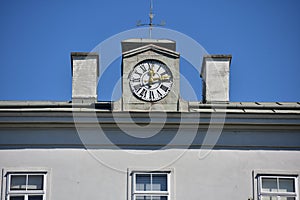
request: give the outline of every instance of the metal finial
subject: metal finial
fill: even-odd
[[[155,15],[153,12],[153,0],[150,0],[150,8],[149,19],[149,23],[147,24],[142,24],[140,20],[138,21],[137,26],[149,26],[149,38],[152,38],[152,28],[156,26],[164,26],[165,24],[166,23],[157,24],[153,24],[153,19]]]

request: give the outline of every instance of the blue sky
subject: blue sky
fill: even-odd
[[[1,27],[0,36],[0,100],[48,100],[67,101],[71,100],[71,75],[70,52],[88,52],[104,40],[118,33],[134,28],[138,20],[148,22],[149,0],[112,0],[108,1],[94,0],[8,0],[2,0],[0,8],[0,23]],[[155,22],[166,21],[166,28],[178,31],[187,35],[195,40],[205,48],[209,54],[232,54],[230,93],[230,101],[300,101],[300,61],[300,0],[254,0],[250,1],[242,0],[154,0]],[[118,59],[107,69],[107,80],[99,85],[99,100],[110,100],[111,82],[118,79],[111,74],[118,74],[120,69],[120,60]],[[198,92],[198,99],[201,100],[201,80],[192,68],[183,60],[180,67],[186,69],[185,74]],[[182,96],[190,100],[188,96]]]

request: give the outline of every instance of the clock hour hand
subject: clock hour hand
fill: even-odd
[[[170,77],[169,75],[163,75],[163,76],[156,78],[149,78],[149,81],[145,80],[146,81],[143,81],[148,83],[146,84],[150,86],[150,84],[159,82],[160,81],[167,81],[171,78]]]
[[[170,79],[170,76],[168,75],[164,75],[162,76],[157,78],[153,78],[153,81],[158,81],[156,80],[161,81],[166,81]]]
[[[170,78],[170,76],[168,75],[164,75],[160,77],[161,82],[162,81],[171,79]]]

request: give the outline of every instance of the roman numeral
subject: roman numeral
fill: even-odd
[[[157,73],[159,73],[160,68],[161,70],[161,66],[160,64],[158,70],[157,68]]]
[[[141,77],[143,75],[137,71],[134,72],[137,74]]]
[[[138,84],[134,86],[133,86],[136,92],[137,91],[141,88],[141,85]]]
[[[163,96],[159,91],[158,89],[157,92],[159,98]]]
[[[147,70],[145,66],[143,65],[140,66],[140,67],[143,71],[144,74]]]
[[[140,95],[141,96],[145,97],[145,95],[147,91],[147,90],[143,88],[141,92],[139,93]]]
[[[164,76],[168,74],[168,73],[166,71],[161,74],[159,75]]]
[[[130,81],[135,82],[140,82],[140,78],[134,78]]]
[[[152,100],[156,97],[154,97],[154,92],[152,91],[151,90],[149,95],[151,100]]]
[[[148,90],[145,90],[144,94],[143,92],[143,98],[146,98],[147,96]]]
[[[168,87],[166,87],[166,86],[162,84],[160,87],[163,91],[167,92],[168,91]]]

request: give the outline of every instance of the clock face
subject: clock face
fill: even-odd
[[[129,83],[132,93],[138,98],[145,101],[151,102],[158,101],[162,99],[168,95],[172,86],[173,82],[173,77],[171,72],[169,68],[163,63],[159,61],[155,60],[145,60],[135,66],[129,76]]]

